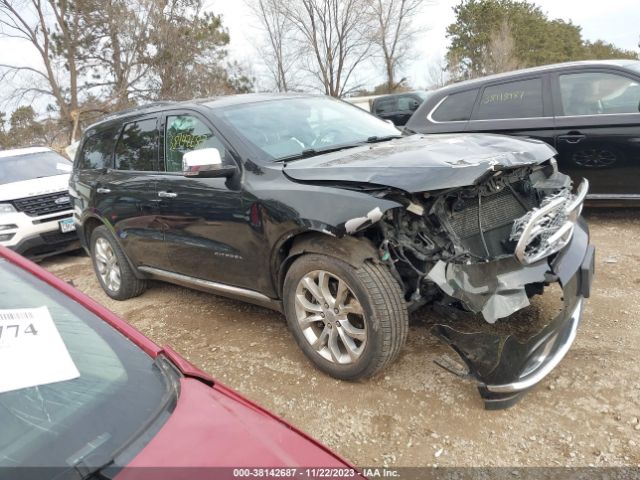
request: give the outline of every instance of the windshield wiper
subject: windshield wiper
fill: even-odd
[[[276,162],[285,162],[297,160],[311,157],[319,155],[356,147],[361,146],[361,144],[349,144],[321,149],[306,149],[299,153],[277,159]]]
[[[398,134],[397,135],[379,136],[372,136],[367,138],[366,143],[377,143],[391,140],[395,139],[402,138],[402,135]]]

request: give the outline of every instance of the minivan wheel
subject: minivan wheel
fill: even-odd
[[[587,148],[576,151],[573,155],[573,160],[576,165],[585,168],[593,169],[608,168],[620,163],[621,159],[621,155],[619,152],[606,148]]]
[[[408,329],[408,314],[400,286],[386,267],[368,262],[357,269],[334,257],[316,254],[302,255],[295,261],[287,273],[284,284],[284,307],[288,325],[298,344],[305,354],[320,370],[338,379],[353,380],[371,377],[392,362],[397,356],[405,342]]]
[[[113,299],[122,300],[138,296],[143,293],[146,288],[146,281],[138,279],[135,275],[120,247],[105,226],[99,226],[93,230],[91,237],[91,254],[94,270],[103,290]]]

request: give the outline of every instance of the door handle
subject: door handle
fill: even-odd
[[[563,141],[567,143],[574,144],[576,144],[580,142],[587,137],[585,135],[578,132],[573,133],[573,132],[566,135],[561,135],[557,137],[559,141]]]
[[[107,188],[99,187],[96,190],[96,192],[102,194],[106,194],[111,193],[111,190]]]
[[[157,195],[162,198],[175,198],[179,195],[177,193],[164,191],[159,191]]]

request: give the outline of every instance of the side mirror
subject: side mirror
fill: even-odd
[[[414,100],[413,100],[409,106],[409,108],[411,111],[415,111],[419,108],[420,104],[418,101]]]
[[[236,167],[231,165],[224,165],[221,157],[220,152],[217,148],[205,148],[188,152],[184,154],[182,159],[183,167],[183,175],[187,177],[206,177],[210,178],[223,177],[231,177],[236,171]]]

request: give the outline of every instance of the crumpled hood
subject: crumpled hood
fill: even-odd
[[[290,162],[284,168],[284,173],[292,179],[302,181],[327,181],[367,183],[388,186],[411,192],[417,192],[471,185],[481,176],[494,166],[515,167],[540,163],[554,156],[557,152],[547,144],[539,140],[488,134],[432,134],[428,135],[415,135],[377,144],[373,144]]]

